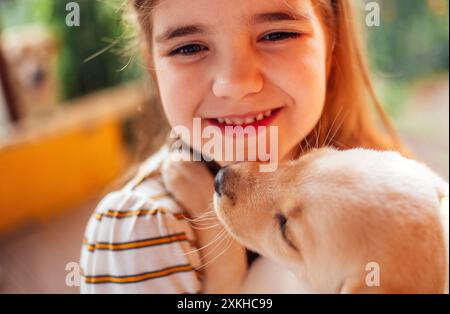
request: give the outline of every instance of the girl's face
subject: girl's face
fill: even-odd
[[[193,131],[193,118],[201,118],[201,128],[213,125],[268,125],[278,127],[278,155],[280,160],[292,157],[296,152],[301,141],[314,127],[320,118],[325,101],[327,70],[327,47],[325,31],[317,12],[310,0],[194,0],[168,0],[160,2],[153,12],[152,60],[163,106],[171,126],[183,125]]]

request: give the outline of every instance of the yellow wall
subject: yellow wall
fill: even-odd
[[[109,119],[89,124],[70,128],[57,134],[53,134],[0,149],[0,232],[12,229],[21,223],[31,219],[43,219],[80,204],[87,199],[97,194],[123,170],[126,163],[126,152],[122,141],[120,124],[119,120]]]

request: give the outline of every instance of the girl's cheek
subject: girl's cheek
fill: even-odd
[[[286,93],[292,103],[287,104],[287,113],[281,123],[280,136],[282,136],[281,141],[286,146],[285,149],[288,150],[302,140],[305,136],[309,134],[319,120],[323,110],[326,96],[326,59],[325,46],[313,40],[309,42],[304,42],[296,49],[292,49],[289,53],[278,59],[288,61],[279,62],[277,67],[272,67],[271,77],[280,78],[275,82],[281,90]]]
[[[319,44],[315,41],[313,41],[304,45],[297,51],[293,51],[293,54],[286,59],[291,60],[295,60],[297,61],[285,66],[287,73],[291,73],[291,75],[284,75],[288,78],[284,82],[286,85],[288,90],[292,91],[292,97],[296,100],[296,105],[303,106],[308,106],[321,105],[325,99],[326,89],[326,60],[325,47]]]
[[[314,60],[304,60],[295,66],[287,65],[284,72],[281,68],[274,73],[274,77],[282,77],[283,79],[276,82],[277,86],[287,97],[285,97],[289,103],[285,104],[288,112],[288,116],[292,123],[298,127],[304,125],[303,121],[313,118],[316,114],[320,115],[323,106],[325,101],[326,93],[325,71],[323,66],[318,62]]]
[[[192,119],[194,118],[197,107],[201,102],[200,96],[202,83],[199,76],[191,69],[174,65],[167,65],[157,68],[158,81],[162,104],[168,120],[171,126],[182,125],[189,127],[192,127]]]

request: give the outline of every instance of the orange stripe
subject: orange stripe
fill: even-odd
[[[167,198],[170,199],[171,199],[171,195],[167,192],[162,192],[164,193],[157,194],[149,197],[150,202],[151,201],[155,201]]]
[[[87,246],[88,251],[93,252],[96,250],[109,250],[116,251],[141,248],[147,247],[164,244],[167,244],[175,242],[183,241],[187,240],[187,234],[183,233],[161,237],[148,239],[130,242],[120,243],[113,243],[99,242],[94,244],[90,244],[84,239],[83,244]]]
[[[146,180],[149,179],[161,176],[161,172],[158,170],[159,171],[155,171],[141,177],[142,178],[137,179],[135,183],[133,184],[131,188],[132,190],[134,189]]]
[[[180,272],[192,271],[195,269],[190,265],[178,265],[180,266],[175,266],[160,270],[136,275],[124,276],[113,276],[109,275],[93,276],[85,276],[85,282],[89,284],[110,283],[134,283],[146,280],[159,278]]]
[[[99,214],[95,214],[95,219],[99,221],[104,217],[111,218],[115,218],[119,219],[131,217],[140,217],[148,215],[155,215],[159,213],[162,214],[166,214],[168,213],[168,209],[162,207],[158,207],[158,208],[150,210],[146,209],[143,209],[131,211],[123,211],[109,210],[105,213]],[[184,214],[180,213],[176,213],[172,215],[178,220],[181,220],[185,218]]]

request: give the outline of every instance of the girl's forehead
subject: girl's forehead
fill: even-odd
[[[179,17],[185,18],[189,17],[193,18],[212,19],[212,20],[223,17],[230,17],[234,18],[238,16],[250,18],[255,12],[259,12],[267,10],[284,10],[299,13],[303,11],[309,11],[312,7],[311,0],[191,0],[188,2],[185,0],[162,0],[155,5],[153,11],[154,15],[162,15],[171,14],[172,19]]]
[[[278,22],[305,23],[309,22],[314,16],[313,8],[310,0],[195,0],[190,0],[188,5],[185,0],[164,0],[157,5],[152,13],[156,42],[164,42],[188,33],[201,32],[206,33],[214,28],[225,28],[229,26],[235,26],[239,25],[244,26]]]

